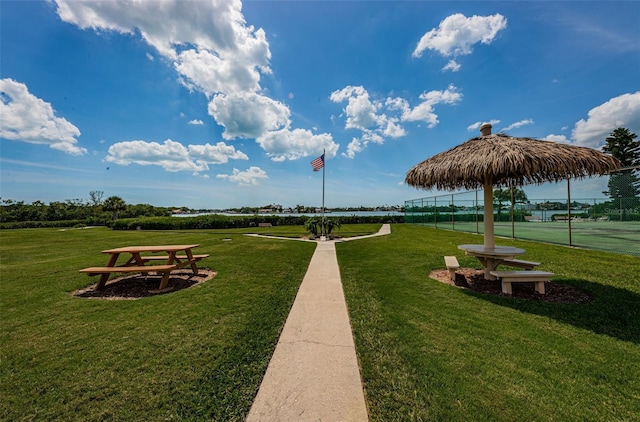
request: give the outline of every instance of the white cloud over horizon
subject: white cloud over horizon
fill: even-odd
[[[259,180],[264,179],[268,179],[266,172],[260,168],[255,166],[251,166],[245,171],[241,171],[236,168],[233,169],[232,174],[217,174],[216,178],[228,180],[241,186],[255,186],[259,184]]]
[[[31,94],[26,85],[10,78],[0,79],[0,114],[2,121],[0,128],[0,138],[35,144],[42,144],[47,145],[51,148],[68,154],[77,156],[87,154],[87,149],[77,145],[77,138],[81,133],[79,129],[63,117],[57,117],[51,104]]]
[[[600,105],[589,110],[587,119],[581,119],[575,123],[570,138],[565,135],[550,134],[542,139],[555,142],[572,144],[596,149],[600,149],[605,143],[607,138],[617,127],[625,127],[634,132],[640,131],[640,91],[633,93],[628,93],[612,98]],[[561,130],[567,130],[569,126],[564,126]]]
[[[571,136],[575,144],[594,148],[598,148],[603,145],[607,136],[615,129],[619,127],[625,127],[634,132],[640,131],[640,91],[632,93],[626,93],[610,99],[602,104],[595,107],[588,111],[586,120],[582,119],[575,123]]]
[[[140,140],[128,141],[116,143],[110,146],[105,161],[121,165],[137,164],[144,166],[153,165],[161,167],[167,171],[172,172],[186,171],[199,172],[210,170],[208,164],[226,164],[230,159],[237,160],[248,160],[248,156],[242,152],[236,150],[233,146],[227,145],[223,142],[219,142],[215,145],[206,144],[202,145],[185,145],[167,138],[162,144],[155,142],[148,142]]]
[[[269,131],[257,138],[258,143],[273,161],[295,160],[306,157],[320,155],[325,150],[325,157],[328,159],[335,157],[340,146],[334,142],[331,135],[325,133],[317,135],[313,134],[310,130],[302,129],[296,129],[292,130],[285,129],[278,131]]]

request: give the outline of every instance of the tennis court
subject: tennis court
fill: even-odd
[[[640,256],[640,222],[634,221],[588,221],[577,219],[570,222],[571,228],[569,232],[569,221],[545,222],[515,222],[512,227],[512,222],[495,222],[495,235],[503,237],[532,240],[598,250],[605,250]],[[421,224],[445,229],[483,234],[483,223],[456,221],[441,222],[423,223]]]

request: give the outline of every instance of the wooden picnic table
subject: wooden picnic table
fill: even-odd
[[[497,280],[496,276],[491,274],[492,271],[495,271],[498,266],[505,261],[512,260],[514,259],[516,255],[521,255],[527,252],[523,249],[514,247],[502,246],[496,246],[492,248],[488,248],[481,244],[467,244],[463,245],[459,245],[458,248],[465,251],[467,255],[476,257],[484,267],[485,279],[488,280]]]
[[[90,276],[101,275],[101,277],[95,288],[97,290],[101,290],[105,285],[109,278],[110,274],[115,273],[140,272],[145,274],[151,272],[155,272],[163,274],[163,276],[159,286],[159,290],[165,289],[168,283],[171,271],[184,267],[190,266],[194,274],[198,274],[197,262],[209,256],[208,254],[200,255],[194,255],[192,249],[198,247],[198,244],[189,244],[185,245],[165,245],[143,246],[130,246],[105,250],[101,252],[110,255],[109,261],[105,267],[91,267],[80,270],[81,273],[86,273]],[[130,254],[129,258],[124,264],[116,265],[121,254]],[[165,263],[159,265],[146,265],[154,261],[161,261]],[[159,253],[163,255],[156,255]]]

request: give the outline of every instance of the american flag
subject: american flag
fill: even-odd
[[[322,155],[312,161],[311,164],[312,167],[314,172],[316,172],[323,168],[324,166],[324,160],[325,154],[323,153]]]

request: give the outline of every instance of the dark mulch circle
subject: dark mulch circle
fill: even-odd
[[[190,269],[172,271],[167,287],[159,292],[158,288],[162,277],[161,275],[146,275],[139,274],[127,275],[109,280],[103,289],[99,291],[94,290],[95,284],[71,293],[75,296],[84,298],[114,300],[128,300],[161,295],[172,293],[189,288],[207,281],[213,278],[217,273],[214,271],[206,269],[199,269],[198,274],[194,275]]]
[[[572,303],[579,304],[591,302],[592,298],[589,294],[574,287],[551,281],[545,284],[545,294],[543,295],[536,292],[532,283],[512,283],[512,296],[503,294],[501,290],[501,282],[498,280],[493,281],[485,280],[483,272],[480,270],[469,268],[461,268],[456,271],[456,278],[455,282],[450,280],[449,271],[445,269],[432,271],[429,275],[429,277],[444,283],[486,294],[510,297],[514,297],[540,301],[560,303]]]

